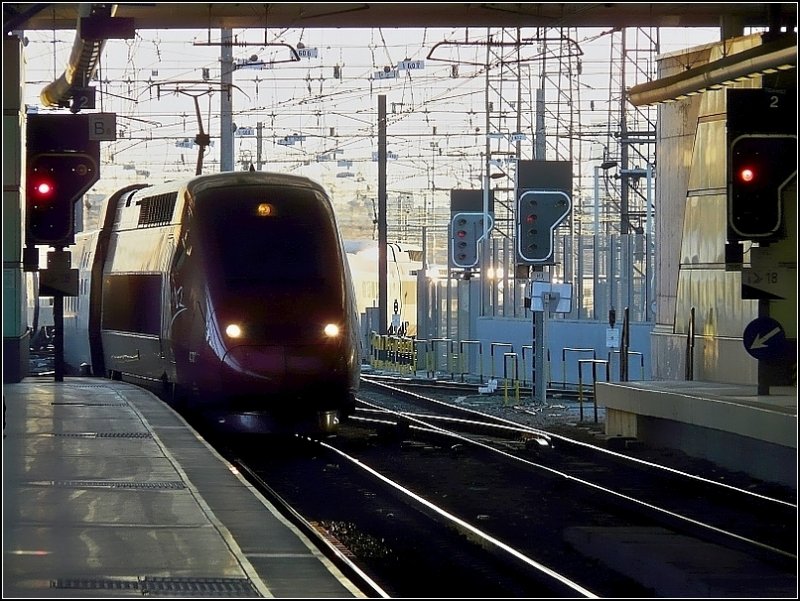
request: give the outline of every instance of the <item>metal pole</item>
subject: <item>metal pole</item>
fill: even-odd
[[[599,261],[599,215],[600,193],[599,176],[600,166],[594,166],[594,204],[593,227],[592,277],[593,311],[593,318],[598,321],[601,315],[598,304],[600,299],[598,292],[598,287],[599,279],[598,275]]]
[[[257,122],[257,146],[256,165],[256,169],[261,172],[263,165],[262,153],[263,133],[263,122]]]
[[[686,344],[685,373],[685,380],[689,381],[693,380],[694,343],[694,329],[695,309],[693,306],[690,310],[690,315],[688,327]]]
[[[545,128],[544,120],[545,116],[545,105],[544,82],[545,78],[544,71],[542,67],[542,80],[540,88],[536,90],[536,139],[534,149],[535,160],[546,160],[546,151]]]
[[[63,331],[64,325],[64,296],[61,292],[57,292],[54,296],[53,314],[54,318],[54,380],[57,382],[63,382],[65,369],[64,354],[64,335]]]
[[[479,315],[484,316],[489,314],[489,308],[490,304],[489,293],[488,276],[490,261],[490,249],[488,232],[489,200],[489,174],[488,151],[487,154],[487,161],[485,165],[485,171],[483,189],[483,232],[481,243],[480,278],[481,298],[480,311]],[[487,136],[487,150],[489,144]]]
[[[513,302],[512,292],[509,287],[510,282],[509,273],[513,267],[513,263],[510,252],[509,244],[510,240],[507,238],[503,238],[502,247],[503,258],[502,265],[503,272],[502,281],[503,298],[502,315],[507,318],[513,311],[512,300]]]
[[[221,85],[222,83],[220,106],[221,111],[220,130],[220,171],[225,172],[234,171],[233,125],[232,110],[232,81],[233,65],[232,42],[232,29],[221,29],[221,44]]]
[[[544,363],[545,344],[544,337],[544,325],[543,312],[533,310],[533,283],[531,283],[532,335],[532,348],[533,354],[531,386],[532,400],[533,404],[544,404],[546,401],[546,391]],[[531,270],[532,280],[537,281],[536,273],[542,273],[544,268],[540,265],[534,265]]]
[[[644,311],[645,321],[649,321],[655,317],[651,309],[653,299],[654,265],[650,250],[651,245],[653,225],[652,204],[652,186],[653,166],[648,162],[646,171],[647,175],[646,216],[646,224],[644,240],[645,254],[645,306]]]
[[[763,396],[768,396],[770,392],[770,372],[766,361],[762,360],[758,360],[757,365],[757,394]],[[770,317],[769,308],[770,300],[760,299],[757,301],[758,307],[758,318]]]
[[[629,167],[629,155],[627,139],[628,138],[626,117],[627,99],[625,91],[626,73],[626,63],[624,58],[621,63],[620,108],[620,165],[621,173],[625,173]],[[628,234],[630,230],[629,199],[629,190],[630,182],[629,175],[623,175],[621,190],[621,205],[620,234]],[[626,57],[626,30],[622,29],[622,56]]]
[[[489,253],[490,252],[488,231],[490,170],[491,149],[490,134],[495,133],[491,129],[491,110],[490,95],[491,81],[490,77],[491,71],[491,49],[492,43],[491,30],[487,28],[486,72],[485,95],[485,152],[483,170],[483,236],[481,241],[480,272],[480,316],[488,315],[489,300],[488,296],[489,292],[487,277],[490,260]]]
[[[608,262],[607,279],[609,291],[608,293],[609,305],[611,309],[615,309],[616,285],[617,276],[615,268],[615,235],[611,233],[608,237]]]
[[[629,307],[626,306],[624,310],[623,319],[623,326],[621,340],[620,369],[620,381],[625,382],[629,381],[629,359],[628,355],[629,347]]]
[[[429,317],[430,313],[429,306],[429,299],[431,284],[431,279],[428,272],[427,249],[427,227],[422,225],[422,268],[417,275],[417,313],[416,318],[418,339],[426,339],[430,338],[429,331]]]
[[[387,130],[386,95],[378,95],[378,252],[379,296],[378,300],[379,312],[379,334],[386,334],[388,330],[387,305],[387,245],[388,241],[387,228],[387,192],[386,188]]]
[[[546,401],[547,379],[547,369],[546,369],[548,353],[547,328],[548,314],[550,310],[550,296],[548,292],[543,295],[543,310],[541,313],[541,327],[540,331],[541,345],[540,359],[541,367],[541,382],[539,388],[539,397],[544,405]]]

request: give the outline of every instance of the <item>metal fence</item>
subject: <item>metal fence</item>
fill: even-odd
[[[571,284],[572,298],[569,312],[553,314],[552,319],[607,321],[610,309],[628,308],[631,322],[651,322],[654,317],[654,261],[653,236],[648,234],[627,234],[623,235],[570,235],[555,238],[554,264],[544,266],[543,270],[552,283]],[[519,271],[511,240],[507,238],[492,238],[489,251],[491,260],[484,279],[479,272],[468,273],[452,269],[450,279],[419,281],[420,296],[418,323],[425,323],[424,334],[430,337],[445,337],[461,340],[471,337],[457,324],[465,322],[458,315],[467,312],[485,317],[527,317],[526,298],[530,297],[530,280],[527,270]],[[463,285],[466,278],[472,283],[468,288]],[[477,284],[480,291],[476,294],[473,290]]]

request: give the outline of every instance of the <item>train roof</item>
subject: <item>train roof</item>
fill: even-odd
[[[187,189],[192,193],[204,190],[229,186],[245,186],[254,185],[277,186],[287,186],[312,189],[327,194],[322,185],[308,177],[290,174],[270,172],[248,171],[234,171],[197,176],[186,182]]]
[[[159,183],[137,191],[138,196],[152,196],[176,191],[184,187],[192,194],[205,190],[233,186],[263,185],[268,186],[286,186],[311,189],[327,195],[326,191],[322,185],[308,177],[284,173],[252,171],[232,171],[210,174],[206,174]]]
[[[171,224],[178,225],[184,210],[184,204],[188,198],[196,198],[197,194],[210,190],[217,190],[229,188],[257,186],[276,188],[302,189],[319,193],[326,203],[331,204],[330,199],[322,185],[307,177],[282,173],[245,171],[208,174],[165,182],[150,186],[132,186],[123,189],[110,196],[106,211],[113,211],[114,219],[113,226],[116,230],[146,228]]]
[[[423,252],[420,246],[403,242],[391,242],[387,244],[387,259],[393,263],[402,263],[417,266],[422,265]],[[351,262],[361,260],[372,262],[376,261],[378,257],[378,245],[376,241],[345,241],[345,247],[346,251],[350,257]]]

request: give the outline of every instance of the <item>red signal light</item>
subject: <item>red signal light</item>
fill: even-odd
[[[745,167],[739,170],[739,178],[742,182],[746,183],[750,183],[754,181],[755,177],[755,171],[749,167]]]
[[[728,169],[731,175],[727,206],[728,232],[730,239],[739,240],[777,239],[786,234],[781,232],[784,219],[782,197],[792,178],[796,179],[797,165],[797,139],[795,135],[753,133],[740,135],[729,141]]]
[[[54,190],[54,187],[51,182],[47,181],[42,181],[35,183],[34,188],[35,192],[41,197],[51,196]]]
[[[467,234],[465,230],[460,230],[458,231],[457,232],[457,236],[460,238],[464,238]]]

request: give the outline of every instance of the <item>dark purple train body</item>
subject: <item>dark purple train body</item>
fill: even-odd
[[[151,187],[132,186],[109,197],[105,220],[98,232],[77,235],[72,260],[80,265],[80,295],[74,311],[65,310],[65,360],[72,369],[89,363],[94,374],[159,384],[186,408],[209,410],[249,427],[273,429],[274,424],[314,423],[329,431],[351,410],[360,375],[358,317],[349,270],[331,203],[323,187],[304,177],[258,172],[227,172]]]

